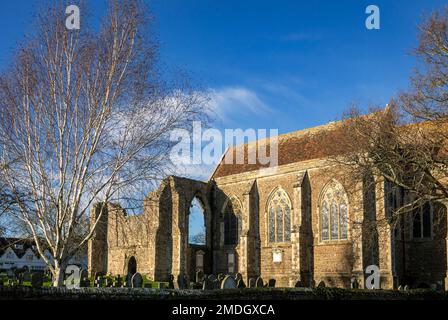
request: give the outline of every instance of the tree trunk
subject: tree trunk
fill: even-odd
[[[62,287],[64,284],[64,278],[65,266],[61,265],[58,261],[54,261],[53,283],[53,286],[56,287]]]

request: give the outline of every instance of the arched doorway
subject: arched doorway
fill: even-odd
[[[188,230],[188,235],[189,245],[206,245],[206,233],[204,211],[202,205],[196,196],[192,201],[189,212],[188,221],[189,219]]]
[[[203,203],[196,195],[191,202],[188,214],[188,222],[187,237],[188,241],[187,252],[187,273],[190,279],[194,281],[196,277],[196,273],[200,272],[204,273],[209,271],[207,261],[207,233],[205,219],[205,212]]]
[[[128,269],[128,274],[133,275],[136,273],[137,273],[137,262],[134,256],[133,256],[128,260],[128,264],[127,271]]]

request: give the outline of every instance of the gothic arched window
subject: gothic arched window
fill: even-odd
[[[430,202],[426,202],[421,206],[414,210],[413,225],[413,238],[417,239],[419,238],[423,239],[424,238],[431,238],[432,234],[432,231],[434,204]]]
[[[241,233],[241,224],[240,219],[241,213],[241,209],[236,200],[232,201],[228,200],[226,204],[223,214],[224,214],[224,245],[235,245],[239,243],[239,237]]]
[[[279,188],[274,191],[269,201],[268,208],[268,240],[270,243],[279,242],[289,242],[291,239],[291,204],[288,196],[285,191]]]
[[[325,241],[328,240],[344,240],[348,239],[348,202],[346,194],[341,184],[335,181],[332,181],[324,187],[320,201],[320,218],[321,240]]]

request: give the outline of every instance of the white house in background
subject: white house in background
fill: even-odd
[[[46,271],[48,268],[43,259],[41,259],[36,249],[35,242],[29,239],[13,238],[4,238],[0,237],[0,270],[8,270],[13,268],[20,269],[27,269],[30,271]],[[87,268],[87,252],[84,251],[70,259],[69,264],[75,264],[83,268]],[[44,254],[52,262],[52,257],[49,251],[45,249]]]

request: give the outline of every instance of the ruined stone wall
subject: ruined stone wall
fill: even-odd
[[[143,214],[129,217],[119,206],[109,205],[100,227],[89,244],[89,264],[91,272],[98,271],[115,274],[126,274],[130,257],[134,257],[137,262],[137,271],[157,281],[166,281],[171,274],[176,278],[182,275],[191,278],[195,270],[195,253],[188,243],[188,215],[192,200],[196,197],[203,205],[206,228],[206,244],[204,248],[204,273],[229,273],[228,254],[235,253],[235,272],[241,273],[246,283],[250,277],[262,276],[265,281],[276,278],[276,287],[294,286],[299,279],[306,286],[323,281],[327,286],[350,287],[350,279],[355,276],[360,284],[364,284],[364,269],[371,263],[380,267],[382,288],[396,288],[399,279],[412,278],[415,283],[420,282],[435,283],[446,275],[447,254],[446,219],[442,221],[443,228],[436,230],[432,239],[427,241],[413,241],[408,235],[403,253],[387,221],[387,206],[384,200],[385,186],[379,177],[372,188],[367,190],[364,182],[354,181],[343,167],[331,165],[322,159],[282,166],[275,170],[250,172],[218,178],[208,183],[175,177],[167,178],[158,189],[146,198]],[[348,240],[321,240],[321,214],[320,201],[324,188],[331,182],[337,182],[345,192],[348,202]],[[291,241],[271,244],[268,239],[268,212],[269,200],[276,189],[286,193],[291,207]],[[224,208],[229,201],[237,209],[241,226],[237,245],[224,245]],[[375,227],[377,232],[376,249],[369,244],[371,233],[366,231],[366,216],[385,223]],[[274,253],[277,258],[281,254],[281,261],[274,262]],[[367,198],[373,199],[373,203],[367,204]],[[91,219],[99,213],[94,210]],[[401,261],[408,267],[402,268]]]

